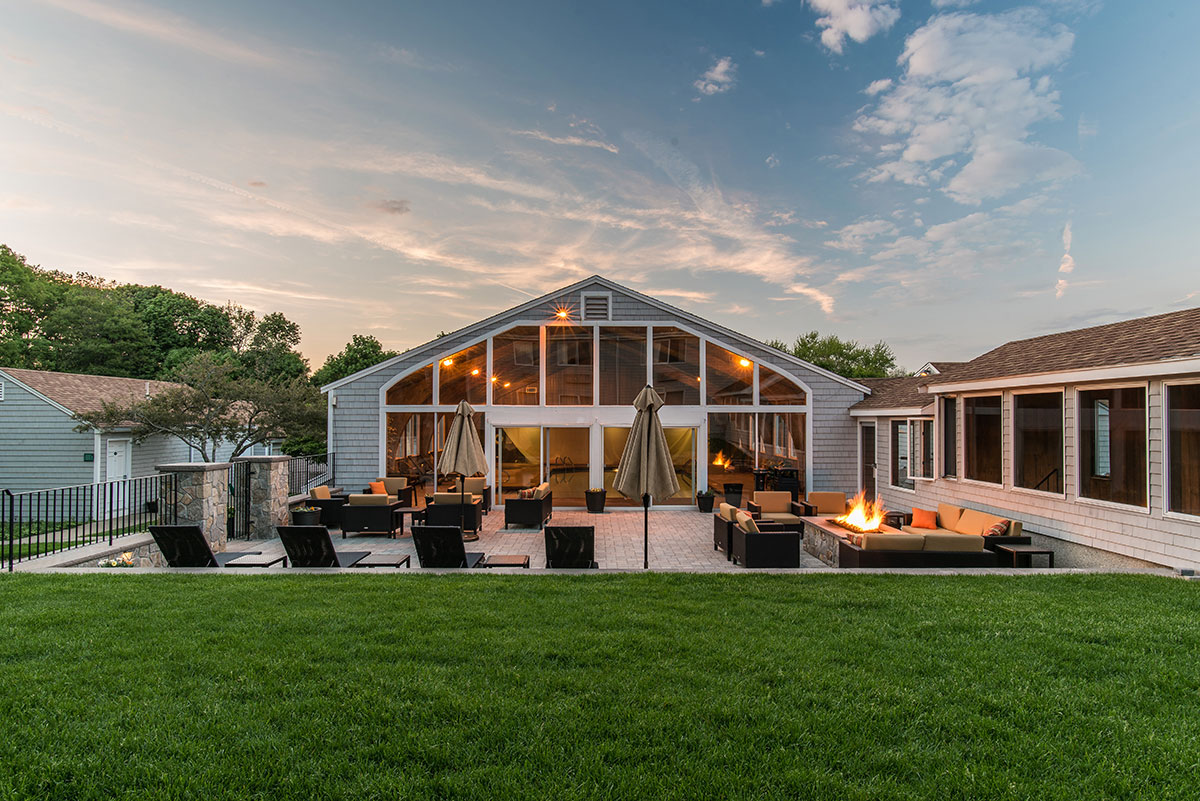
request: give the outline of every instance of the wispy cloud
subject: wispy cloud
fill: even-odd
[[[736,86],[737,80],[737,65],[733,62],[732,58],[727,56],[717,60],[693,85],[701,95],[708,96],[728,92]]]
[[[846,38],[861,43],[876,34],[890,29],[900,18],[900,10],[894,0],[808,0],[809,5],[821,15],[815,23],[822,31],[820,37],[822,44],[833,53],[842,54]]]
[[[402,215],[410,213],[411,209],[410,201],[406,200],[385,199],[376,201],[371,204],[372,208],[391,215]]]
[[[867,241],[878,237],[896,233],[896,226],[889,221],[881,219],[871,219],[850,224],[835,232],[835,239],[823,242],[826,246],[831,248],[856,252],[862,252]]]
[[[532,138],[544,142],[553,144],[601,149],[617,155],[620,151],[617,146],[601,140],[571,135],[565,136],[555,136],[539,130],[513,130],[511,134]]]
[[[1072,224],[1069,220],[1065,225],[1063,230],[1062,237],[1064,252],[1058,270],[1061,273],[1072,273],[1075,268],[1075,262],[1071,254],[1072,240]]]

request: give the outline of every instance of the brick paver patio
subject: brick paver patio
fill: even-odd
[[[692,510],[652,511],[650,515],[649,560],[651,569],[705,572],[743,570],[726,560],[724,553],[713,550],[711,514]],[[621,510],[595,514],[572,510],[555,510],[551,523],[559,525],[586,525],[595,527],[595,558],[602,569],[641,569],[643,557],[643,516],[640,510]],[[485,516],[479,541],[466,543],[466,550],[491,554],[529,554],[531,569],[543,569],[545,565],[544,539],[541,530],[526,528],[503,528],[504,512],[498,508]],[[352,534],[343,540],[339,530],[330,530],[336,549],[410,554],[412,567],[417,569],[418,563],[407,519],[404,536],[394,539],[366,534]],[[266,553],[283,553],[279,539],[247,542],[239,540],[230,543],[229,550],[261,550]],[[802,549],[801,568],[829,568]]]

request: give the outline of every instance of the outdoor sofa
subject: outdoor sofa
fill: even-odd
[[[407,477],[379,477],[363,490],[363,494],[386,494],[391,500],[399,502],[401,506],[410,507],[415,506],[415,487],[409,485]],[[382,484],[383,493],[376,492]]]
[[[424,521],[426,526],[449,526],[460,527],[465,531],[478,532],[482,527],[482,499],[469,493],[464,496],[458,492],[435,492],[425,508]]]
[[[759,524],[748,512],[737,511],[737,522],[732,531],[731,558],[734,564],[749,568],[797,568],[800,564],[800,550],[801,532],[787,528],[784,524],[765,521]]]
[[[803,517],[807,513],[808,505],[800,502],[793,501],[790,491],[755,491],[753,500],[747,502],[747,511],[756,521],[781,524],[792,530],[803,531]]]
[[[396,529],[403,525],[402,506],[399,501],[392,500],[390,496],[375,494],[352,494],[347,497],[347,502],[341,507],[340,520],[343,539],[348,533],[369,532],[381,532],[392,538]]]
[[[509,498],[505,500],[505,528],[512,525],[541,528],[551,519],[553,501],[549,483],[544,482],[529,492],[530,497]]]
[[[229,562],[244,556],[261,555],[261,551],[213,553],[199,525],[150,525],[148,528],[169,567],[176,568],[210,568],[223,567]]]
[[[889,532],[857,534],[849,532],[839,543],[838,566],[849,568],[912,567],[993,567],[998,564],[995,546],[1003,544],[1030,544],[1030,537],[1023,534],[1021,522],[949,504],[941,503],[935,513],[934,528],[912,525],[913,514],[904,514],[898,534]],[[1006,533],[988,533],[1001,530]]]

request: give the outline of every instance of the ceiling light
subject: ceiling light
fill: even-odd
[[[471,371],[471,375],[475,376],[479,375],[480,371],[477,367]]]
[[[452,358],[447,358],[442,361],[442,365],[446,367],[452,366],[454,362]]]
[[[751,362],[747,359],[743,358],[739,360],[739,364],[743,367],[747,367],[751,366]]]

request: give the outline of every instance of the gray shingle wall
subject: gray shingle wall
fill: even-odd
[[[1151,380],[1148,393],[1150,494],[1148,512],[1078,499],[1075,389],[1087,386],[1071,385],[1066,388],[1064,407],[1066,425],[1064,446],[1065,497],[1013,488],[1010,457],[1013,433],[1011,426],[1012,393],[1004,393],[1004,485],[990,485],[962,480],[941,479],[931,482],[916,482],[915,492],[905,492],[888,485],[890,458],[886,419],[880,419],[877,431],[880,494],[888,508],[906,511],[913,506],[932,509],[940,502],[952,503],[1018,519],[1031,530],[1067,542],[1098,549],[1149,562],[1176,567],[1200,568],[1200,522],[1177,519],[1164,512],[1163,382]],[[963,431],[960,404],[959,430]],[[962,472],[962,451],[960,447],[960,477]]]
[[[555,296],[538,306],[496,321],[488,331],[450,335],[436,341],[430,349],[416,349],[392,365],[332,391],[338,403],[330,418],[331,441],[337,456],[337,483],[349,487],[376,477],[379,471],[380,391],[400,374],[487,337],[489,331],[520,321],[551,320],[556,309],[563,305],[578,311],[582,292],[611,291],[600,284]],[[849,418],[847,409],[865,395],[817,372],[796,365],[777,352],[763,345],[749,346],[728,342],[730,347],[761,363],[799,379],[813,391],[812,452],[813,490],[856,488],[856,435],[853,421]],[[721,342],[727,337],[714,327],[679,319],[667,311],[613,290],[610,308],[612,321],[676,322]]]
[[[84,454],[93,452],[94,442],[93,434],[73,432],[75,424],[71,417],[1,375],[5,385],[4,400],[0,402],[0,488],[7,488],[15,492],[90,483],[93,477],[93,462],[84,462]],[[103,452],[94,457],[102,460]]]

